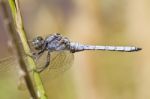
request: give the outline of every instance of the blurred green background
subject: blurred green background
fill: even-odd
[[[67,36],[70,40],[80,42],[84,44],[107,45],[135,45],[143,48],[143,50],[139,52],[131,53],[111,52],[99,51],[88,51],[77,53],[75,55],[74,63],[72,64],[72,68],[66,72],[55,79],[51,80],[47,79],[44,83],[49,99],[150,99],[150,70],[149,51],[150,47],[148,42],[150,42],[149,36],[150,36],[150,18],[149,6],[150,2],[147,0],[19,0],[23,19],[27,36],[29,40],[38,35],[46,37],[47,35],[55,32],[59,32]],[[6,72],[4,68],[0,67],[0,99],[29,99],[29,95],[27,90],[21,91],[17,89],[18,83],[19,81],[17,71],[12,64],[10,68],[14,69]],[[0,58],[3,58],[9,56],[10,51],[7,45],[8,37],[7,30],[4,29],[2,16],[0,14],[0,43],[1,47],[0,54]]]

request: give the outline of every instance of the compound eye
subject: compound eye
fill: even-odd
[[[32,42],[33,47],[37,50],[43,49],[42,48],[44,41],[42,37],[41,36],[37,36],[39,37],[34,38]]]
[[[39,37],[38,35],[37,40],[42,41],[43,39],[40,35]]]
[[[55,35],[60,35],[60,33],[55,33]]]
[[[35,44],[43,40],[43,38],[39,36],[35,38],[34,38],[32,42],[34,44]]]

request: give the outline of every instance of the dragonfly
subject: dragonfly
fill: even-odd
[[[48,71],[43,74],[50,76],[51,76],[59,74],[69,69],[70,68],[74,58],[74,54],[78,52],[89,50],[94,50],[111,51],[128,52],[134,52],[142,50],[143,49],[138,47],[132,46],[107,46],[91,45],[87,45],[76,42],[74,42],[70,41],[67,37],[64,36],[59,33],[54,33],[49,35],[45,38],[41,37],[43,36],[38,36],[33,39],[31,43],[32,43],[32,46],[36,52],[33,52],[33,56],[37,64],[41,64],[41,65],[37,67],[37,72],[43,73],[44,71]],[[15,58],[9,57],[11,58],[7,58],[0,61],[0,72],[3,66],[7,67],[12,66],[13,62],[14,62],[13,59]],[[44,59],[46,61],[44,62],[43,61]],[[41,62],[42,62],[44,63],[40,63]],[[41,61],[39,61],[40,59]]]

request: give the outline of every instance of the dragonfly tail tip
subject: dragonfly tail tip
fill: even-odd
[[[142,48],[137,48],[137,52],[138,51],[142,50]]]

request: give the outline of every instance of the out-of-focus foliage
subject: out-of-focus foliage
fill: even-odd
[[[98,51],[88,51],[80,53],[76,53],[74,63],[71,69],[65,73],[52,80],[47,79],[44,83],[49,99],[150,99],[149,91],[150,93],[150,79],[148,75],[150,75],[149,70],[150,70],[149,63],[149,50],[150,48],[148,44],[149,40],[150,33],[149,15],[150,17],[149,8],[149,1],[145,0],[133,0],[135,1],[127,0],[20,0],[20,5],[27,35],[30,41],[34,37],[38,35],[46,36],[47,35],[54,32],[59,32],[69,37],[72,41],[76,41],[87,44],[112,45],[136,45],[141,47],[144,49],[140,52],[134,53],[106,52]],[[27,99],[28,95],[27,90],[23,91],[19,91],[17,88],[17,77],[16,71],[6,72],[0,72],[0,89],[0,98],[5,99],[9,99],[11,98],[18,99],[22,98]],[[10,50],[8,50],[6,42],[8,38],[5,30],[2,23],[2,18],[0,14],[0,46],[1,44],[0,56],[1,58],[9,55]]]

